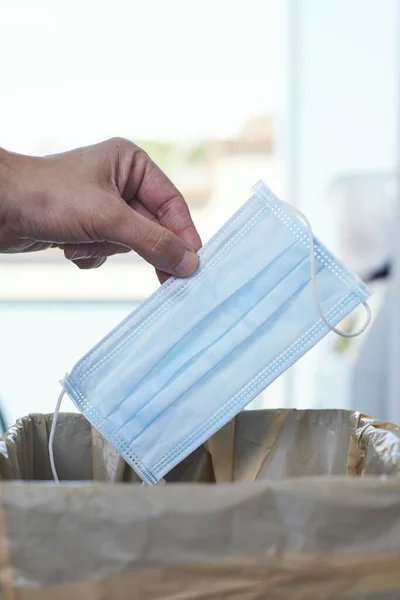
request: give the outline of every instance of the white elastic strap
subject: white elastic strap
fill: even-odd
[[[60,394],[57,401],[53,416],[49,439],[48,447],[50,464],[53,478],[56,483],[60,483],[55,465],[54,456],[54,439],[57,422],[62,400],[65,393],[64,388]]]
[[[356,337],[365,331],[371,321],[371,311],[367,302],[362,303],[366,310],[367,314],[366,322],[364,324],[359,330],[353,333],[347,333],[338,329],[329,323],[325,316],[318,294],[316,275],[315,253],[314,252],[315,246],[313,233],[311,225],[306,216],[300,211],[286,202],[282,202],[287,206],[302,219],[306,226],[308,231],[310,251],[310,261],[311,277],[314,299],[320,316],[325,325],[332,331],[338,335],[345,338],[351,338]]]

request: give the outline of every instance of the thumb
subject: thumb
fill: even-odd
[[[194,250],[184,241],[172,232],[135,211],[122,201],[118,205],[117,213],[107,223],[104,235],[107,241],[123,245],[135,251],[156,268],[175,276],[186,277],[193,273],[198,267],[198,257]]]

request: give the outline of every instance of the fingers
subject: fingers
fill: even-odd
[[[123,201],[115,202],[108,204],[112,212],[107,216],[103,214],[103,224],[98,229],[99,236],[116,244],[124,246],[135,251],[158,269],[167,273],[181,277],[187,276],[194,272],[198,265],[198,256],[188,244],[172,232],[135,211]]]
[[[107,257],[115,254],[128,253],[131,249],[118,244],[107,242],[94,242],[92,243],[70,244],[65,244],[63,247],[65,257],[69,260],[76,261],[90,259],[95,259]]]
[[[129,194],[128,202],[130,206],[135,200],[140,202],[159,222],[163,226],[180,237],[188,243],[190,247],[197,251],[201,248],[201,241],[190,215],[188,207],[182,195],[167,177],[148,156],[145,152],[139,149],[135,154],[132,163],[128,184],[126,189]]]
[[[161,283],[167,280],[171,274],[179,276],[188,276],[196,269],[198,262],[197,255],[179,238],[159,225],[156,218],[146,208],[141,205],[137,212],[122,203],[117,204],[113,198],[108,205],[114,214],[107,210],[106,229],[98,233],[105,237],[118,240],[118,242],[98,242],[75,244],[66,244],[62,246],[66,258],[74,263],[81,269],[88,269],[97,268],[105,263],[106,257],[119,253],[125,253],[133,249],[156,267],[158,277]],[[111,224],[116,222],[116,217],[120,225],[113,229]],[[114,215],[120,211],[119,217]]]
[[[130,204],[131,207],[140,214],[154,222],[159,223],[158,219],[142,204],[139,200],[135,199]],[[169,274],[159,270],[160,269],[156,269],[156,273],[159,281],[162,284],[166,282],[170,278]],[[199,247],[201,247],[201,243]]]
[[[103,265],[106,261],[106,257],[101,257],[103,258],[87,259],[74,260],[72,261],[79,269],[86,270],[91,269],[95,269]]]
[[[106,242],[95,242],[93,243],[68,244],[61,246],[64,251],[65,257],[72,262],[79,268],[83,270],[98,268],[106,262],[107,257],[119,253],[125,253],[130,251],[130,249],[126,247]]]
[[[139,200],[135,199],[129,203],[129,206],[134,210],[143,216],[147,218],[157,224],[161,225],[161,224],[157,217],[150,212]]]
[[[157,269],[156,270],[156,274],[158,279],[160,283],[161,284],[165,283],[170,277],[170,275],[164,272]]]
[[[158,219],[138,200],[135,200],[129,204],[133,209],[145,217],[156,223],[159,223]],[[156,274],[161,285],[170,278],[169,274],[162,271],[156,269]]]

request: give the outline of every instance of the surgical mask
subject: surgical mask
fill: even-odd
[[[366,300],[369,294],[364,284],[353,275],[314,237],[309,223],[302,214],[280,200],[260,181],[249,200],[199,252],[200,265],[196,273],[187,279],[171,278],[79,361],[62,382],[62,386],[80,411],[118,451],[146,484],[157,484],[174,467],[221,428],[332,329],[347,337],[359,334],[343,334],[335,326],[362,302],[367,308],[368,318],[363,331],[369,323],[370,313]],[[54,474],[57,479],[52,450],[56,418],[62,398],[58,402],[50,440],[50,455]]]

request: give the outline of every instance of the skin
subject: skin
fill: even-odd
[[[0,149],[0,252],[9,253],[40,251],[52,247],[62,248],[66,258],[82,269],[96,268],[102,265],[108,256],[133,250],[154,266],[162,283],[171,275],[186,277],[195,271],[198,265],[197,251],[201,248],[201,240],[192,221],[186,202],[178,190],[142,149],[122,138],[114,138],[107,141],[61,154],[37,158],[10,153]]]

